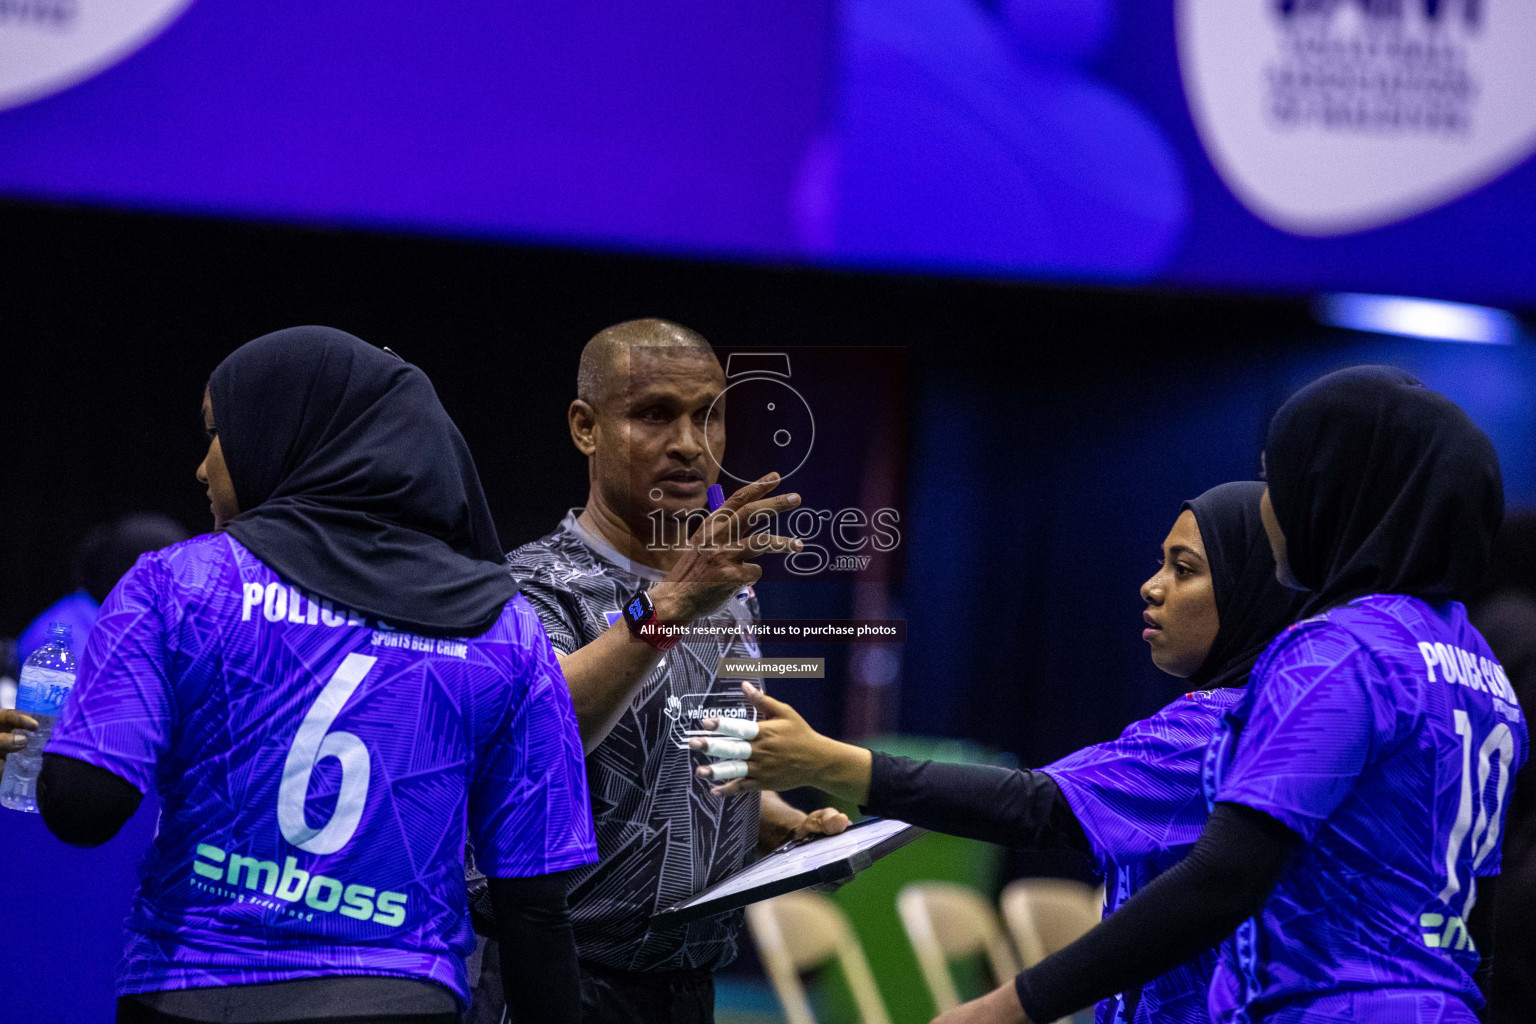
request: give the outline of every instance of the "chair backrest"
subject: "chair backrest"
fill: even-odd
[[[942,1013],[959,1005],[960,1000],[949,966],[950,960],[983,952],[998,983],[1014,976],[1020,968],[990,903],[974,890],[962,885],[946,882],[916,882],[905,886],[897,897],[897,909],[904,928],[916,954],[923,976],[938,1011]]]
[[[1103,889],[1072,880],[1043,878],[1026,878],[1010,883],[1000,897],[1002,913],[1017,946],[1023,966],[1027,968],[1074,941],[1101,920],[1103,907]]]
[[[862,1024],[890,1024],[890,1020],[874,982],[865,954],[844,913],[835,903],[820,893],[802,890],[749,906],[746,911],[748,927],[786,1016],[787,1024],[816,1024],[800,975],[836,960],[849,987]]]

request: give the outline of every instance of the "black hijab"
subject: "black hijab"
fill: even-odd
[[[1270,497],[1296,580],[1312,592],[1304,612],[1309,615],[1371,593],[1408,594],[1434,603],[1460,595],[1475,584],[1487,567],[1492,540],[1503,516],[1503,488],[1498,460],[1492,443],[1458,406],[1400,369],[1364,365],[1332,373],[1303,388],[1283,405],[1271,422],[1266,453]]]
[[[1218,633],[1205,660],[1189,681],[1199,689],[1244,685],[1256,660],[1280,631],[1295,621],[1307,595],[1279,584],[1275,576],[1275,563],[1262,525],[1259,504],[1265,485],[1259,482],[1241,481],[1222,484],[1183,504],[1195,515],[1211,572],[1219,621]]]
[[[434,635],[480,635],[493,624],[515,592],[469,450],[422,370],[345,332],[313,325],[274,332],[243,345],[216,367],[208,384],[220,443],[241,512],[225,529],[282,577],[313,592],[398,628]]]

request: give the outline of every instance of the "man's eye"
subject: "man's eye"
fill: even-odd
[[[211,443],[218,438],[218,431],[216,427],[206,427],[203,431],[204,434],[209,443]]]

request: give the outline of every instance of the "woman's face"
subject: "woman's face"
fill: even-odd
[[[205,388],[202,405],[203,424],[210,441],[208,452],[196,472],[196,479],[206,487],[216,528],[222,528],[239,513],[233,484],[225,464],[215,423],[210,395]]]
[[[1150,644],[1152,661],[1160,670],[1183,679],[1197,671],[1208,655],[1218,632],[1219,622],[1212,577],[1199,529],[1193,512],[1186,509],[1181,513],[1163,543],[1161,561],[1157,572],[1143,584],[1140,592],[1145,604],[1143,638]]]
[[[1297,580],[1289,564],[1287,542],[1276,517],[1271,500],[1267,486],[1260,500],[1261,519],[1274,559],[1276,568],[1275,573],[1278,582],[1287,587],[1298,590],[1306,589]]]

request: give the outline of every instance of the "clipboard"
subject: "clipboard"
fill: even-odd
[[[876,860],[915,840],[927,830],[894,819],[870,818],[852,825],[840,835],[788,843],[703,891],[659,911],[650,918],[653,926],[672,926],[733,911],[754,903],[815,885],[844,882]]]

